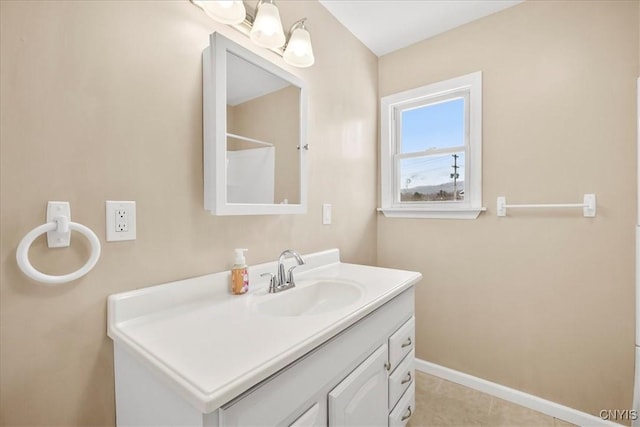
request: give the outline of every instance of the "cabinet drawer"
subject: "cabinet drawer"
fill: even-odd
[[[400,400],[389,416],[389,421],[388,423],[389,427],[402,427],[406,426],[415,411],[415,382],[411,382],[410,386]]]
[[[411,351],[389,377],[389,410],[392,410],[405,391],[407,390],[414,381],[415,375],[414,364],[415,352]]]
[[[394,333],[393,333],[389,339],[389,355],[390,371],[393,372],[404,357],[413,350],[415,339],[415,318],[412,317]]]

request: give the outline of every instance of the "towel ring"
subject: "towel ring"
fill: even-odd
[[[16,253],[16,259],[19,267],[25,275],[32,279],[45,284],[54,285],[69,282],[77,279],[88,273],[96,264],[101,252],[101,248],[99,240],[95,233],[87,227],[81,224],[69,221],[67,217],[58,217],[55,221],[46,223],[35,228],[25,235],[19,244]],[[68,230],[73,230],[82,234],[87,238],[91,245],[91,254],[88,261],[79,269],[75,272],[64,275],[55,276],[42,273],[33,267],[28,258],[28,250],[36,238],[42,234],[53,231],[58,230],[59,226],[65,227],[68,223]]]

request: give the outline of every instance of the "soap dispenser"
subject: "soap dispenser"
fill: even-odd
[[[244,254],[248,249],[237,248],[235,251],[235,262],[231,271],[231,293],[235,295],[240,295],[246,293],[249,287],[248,268]]]

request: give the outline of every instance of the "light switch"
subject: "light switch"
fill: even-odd
[[[332,222],[332,205],[330,204],[323,204],[322,217],[322,221],[323,225],[330,225]]]

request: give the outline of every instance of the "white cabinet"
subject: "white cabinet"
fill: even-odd
[[[210,35],[210,45],[203,51],[203,135],[204,207],[215,215],[306,214],[307,196],[307,166],[308,146],[306,138],[307,108],[307,90],[304,81],[270,61],[218,33]],[[238,166],[243,172],[241,182],[234,171]],[[255,120],[254,111],[260,111],[261,120]],[[252,138],[242,137],[236,133],[244,133]],[[239,153],[243,154],[244,159],[237,159]],[[275,94],[276,88],[283,91]]]
[[[389,344],[394,341],[404,353],[402,338],[413,333],[406,325],[411,324],[414,308],[414,291],[410,289],[401,294],[296,362],[226,405],[219,410],[219,425],[224,427],[239,426],[303,426],[387,426],[390,413],[401,395],[396,396],[393,406],[389,405],[389,377],[398,370],[388,370],[390,353]],[[406,384],[402,384],[396,394],[404,391]],[[413,365],[406,365],[406,369],[411,369]],[[397,339],[391,340],[394,335]]]
[[[387,343],[380,347],[362,363],[334,389],[328,394],[329,416],[329,426],[335,427],[350,426],[387,426],[388,407],[387,360]]]
[[[118,415],[117,423],[120,427],[137,425],[206,427],[277,426],[315,427],[324,426],[386,426],[393,421],[394,425],[404,425],[414,410],[413,375],[413,337],[414,289],[411,287],[350,326],[263,381],[211,412],[203,413],[190,404],[165,383],[159,380],[127,352],[116,343],[116,379]]]

